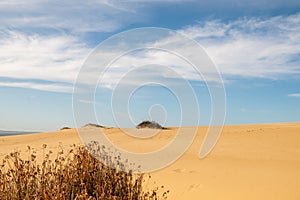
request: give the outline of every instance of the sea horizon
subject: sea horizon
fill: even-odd
[[[20,135],[29,134],[36,133],[40,133],[37,131],[14,131],[0,130],[0,137],[3,136],[7,136]]]

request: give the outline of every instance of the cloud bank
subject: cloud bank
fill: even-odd
[[[266,19],[252,18],[241,19],[227,23],[223,23],[217,20],[209,21],[180,30],[184,34],[196,40],[205,47],[208,53],[218,66],[223,75],[247,77],[278,78],[290,74],[299,74],[300,70],[300,14],[288,16],[279,16]]]
[[[279,16],[268,18],[244,18],[228,22],[224,22],[220,20],[211,20],[197,23],[178,30],[181,34],[193,39],[203,46],[218,68],[225,80],[247,77],[252,78],[280,79],[290,75],[299,75],[300,69],[300,13],[288,16]],[[87,45],[84,39],[75,34],[59,33],[52,34],[32,33],[11,28],[0,31],[0,70],[1,86],[5,86],[31,88],[52,91],[69,92],[84,61],[93,48]],[[124,72],[128,71],[134,65],[138,66],[154,61],[158,61],[164,65],[173,67],[188,80],[197,81],[203,81],[200,76],[195,76],[194,71],[186,68],[184,64],[172,59],[165,52],[149,51],[141,56],[137,54],[124,57],[122,61],[122,66],[116,66],[106,78],[110,80],[105,87],[111,88],[111,84],[117,82]],[[39,24],[49,25],[54,24],[60,28],[66,28],[78,31],[101,30],[94,26],[93,20],[87,27],[78,26],[73,23],[69,23],[67,17],[58,24],[50,21],[44,22],[49,16],[34,19]],[[12,10],[17,4],[21,8],[26,6],[25,12],[29,12],[39,6],[38,2],[31,7],[17,1],[1,2],[0,10],[11,6]],[[171,46],[177,43],[176,38],[166,38],[156,42],[171,48],[181,48],[186,51],[193,52],[188,46],[183,45]],[[10,23],[17,27],[27,26],[25,22],[14,22],[12,18],[1,18],[0,23],[6,25]],[[123,8],[115,8],[113,3],[106,1],[98,3],[118,12],[130,12]],[[153,75],[160,75],[166,78],[174,78],[166,73],[162,74],[153,71]],[[55,21],[65,17],[62,12],[53,18],[59,17]],[[25,18],[20,19],[32,24],[33,20]],[[109,32],[117,27],[105,27]],[[107,21],[112,26],[117,23]],[[78,9],[74,4],[71,10]],[[156,43],[147,45],[155,47]]]
[[[27,34],[20,32],[10,31],[0,33],[0,78],[5,78],[6,82],[1,81],[1,86],[21,87],[52,91],[70,91],[69,87],[72,85],[83,62],[85,57],[90,51],[83,42],[78,40],[76,37],[68,35],[49,35]]]

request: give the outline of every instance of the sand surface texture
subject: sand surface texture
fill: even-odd
[[[199,150],[208,127],[199,127],[197,134],[192,144],[182,157],[168,167],[151,173],[152,177],[149,186],[149,188],[154,180],[157,185],[164,185],[165,188],[170,190],[169,199],[188,200],[196,200],[200,199],[209,200],[239,200],[244,199],[267,200],[281,200],[285,199],[292,200],[300,200],[300,123],[284,123],[280,124],[228,126],[224,127],[222,134],[217,144],[211,153],[204,159],[200,160],[198,157]],[[27,135],[13,136],[6,136],[0,137],[0,158],[14,150],[26,151],[28,144],[40,151],[43,144],[47,144],[48,148],[54,151],[60,148],[67,148],[72,144],[81,144],[80,137],[75,129],[61,131]],[[108,129],[102,129],[110,140],[119,147],[131,152],[140,153],[144,153],[154,151],[173,141],[178,128],[173,128],[161,131],[149,139],[137,139],[124,134],[121,129],[113,128]],[[146,137],[155,134],[150,130],[133,130],[127,129],[124,131],[130,131],[134,134]],[[193,127],[185,127],[181,129],[189,135]],[[90,134],[98,131],[90,127]]]

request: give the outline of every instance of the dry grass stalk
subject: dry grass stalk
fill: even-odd
[[[164,192],[162,187],[157,187],[149,191],[144,191],[143,184],[145,180],[144,174],[134,173],[132,171],[126,172],[125,168],[134,164],[122,161],[120,156],[95,142],[91,142],[87,147],[89,151],[86,148],[73,145],[67,153],[62,148],[58,153],[55,159],[51,159],[53,156],[51,151],[47,151],[47,146],[43,144],[43,162],[37,162],[37,153],[28,146],[28,159],[22,159],[19,152],[14,152],[6,156],[0,167],[0,200],[18,200],[20,199],[29,200],[35,199],[40,200],[56,199],[63,200],[84,200],[88,199],[115,200],[150,200],[167,199],[168,191]],[[102,160],[101,162],[89,153],[90,152]]]

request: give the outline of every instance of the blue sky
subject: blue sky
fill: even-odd
[[[58,129],[64,126],[75,126],[72,107],[72,98],[73,84],[84,61],[99,43],[117,33],[134,28],[147,27],[161,27],[175,30],[201,44],[218,68],[223,78],[226,90],[227,102],[226,124],[271,123],[300,121],[300,2],[296,0],[287,1],[277,0],[252,1],[222,0],[207,1],[181,0],[134,0],[120,1],[100,0],[78,1],[56,1],[34,0],[25,1],[17,0],[5,0],[0,2],[0,119],[0,130],[28,130],[41,131]],[[177,125],[180,121],[180,110],[174,97],[170,92],[159,86],[148,86],[137,90],[129,106],[134,122],[151,118],[167,125]],[[203,80],[194,78],[194,73],[182,67],[180,72],[189,81],[196,92],[200,110],[200,125],[207,125],[211,116],[209,94]],[[109,97],[113,92],[111,86],[117,79],[111,78],[109,83],[97,90],[95,107],[99,123],[115,127]],[[141,63],[159,58],[157,54],[146,53]],[[123,59],[125,63],[136,61],[135,54]],[[186,122],[182,125],[195,125],[191,118],[190,123]],[[164,65],[171,65],[170,59],[166,59]],[[148,98],[151,93],[158,94],[155,98]],[[95,121],[86,117],[86,123]],[[116,100],[116,105],[123,105],[120,101]],[[133,126],[129,122],[121,126]]]

